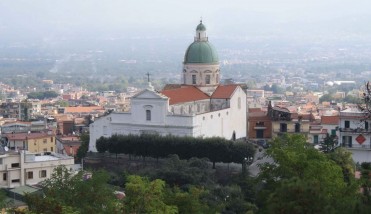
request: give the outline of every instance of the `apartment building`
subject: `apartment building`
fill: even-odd
[[[12,188],[20,186],[29,185],[34,185],[49,178],[53,172],[54,168],[61,165],[65,165],[68,169],[75,170],[74,162],[74,158],[60,154],[58,154],[51,152],[33,153],[23,150],[15,151],[11,150],[6,152],[3,147],[1,147],[0,156],[0,188]]]
[[[45,132],[41,132],[37,133],[16,133],[4,134],[3,137],[4,141],[5,141],[7,146],[12,150],[26,150],[32,152],[54,152],[56,149],[55,134],[51,132],[43,133]]]

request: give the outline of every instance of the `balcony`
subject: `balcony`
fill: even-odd
[[[341,132],[354,133],[364,133],[369,134],[371,133],[371,129],[367,129],[355,128],[357,129],[351,128],[339,128],[340,133]]]
[[[273,132],[276,133],[307,133],[310,131],[306,129],[295,130],[295,128],[289,129],[289,128],[285,130],[283,129],[273,129]]]
[[[371,150],[371,145],[367,144],[365,144],[361,145],[357,143],[353,144],[343,143],[342,147],[344,148],[358,150]]]
[[[267,129],[267,127],[263,125],[257,125],[253,128],[256,130],[263,130]]]

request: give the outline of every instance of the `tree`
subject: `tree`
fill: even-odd
[[[159,179],[153,181],[149,181],[148,179],[137,176],[132,175],[128,176],[128,180],[126,184],[125,190],[126,196],[124,200],[124,206],[125,213],[162,213],[166,214],[177,213],[177,207],[175,206],[167,205],[164,201],[164,194],[165,182]]]
[[[329,158],[330,159],[334,161],[337,165],[341,167],[343,175],[344,181],[350,185],[354,183],[355,169],[355,164],[352,158],[352,153],[346,149],[344,148],[337,148],[332,152],[327,154]]]
[[[259,206],[266,212],[270,213],[274,210],[278,213],[318,213],[318,211],[328,213],[353,213],[358,195],[356,185],[349,185],[344,180],[343,172],[342,168],[325,154],[320,152],[307,144],[304,136],[300,135],[286,135],[275,139],[267,151],[267,155],[273,159],[274,163],[266,163],[261,166],[261,172],[258,179],[262,184],[262,188],[258,197]],[[317,204],[321,206],[321,210],[317,209]]]
[[[365,116],[364,120],[365,119],[367,119],[371,118],[371,86],[370,82],[367,82],[363,91],[363,94],[361,100],[362,104],[358,104],[359,109],[364,112]]]
[[[77,156],[78,160],[80,160],[85,157],[89,148],[89,142],[90,136],[89,138],[89,133],[83,133],[80,137],[81,146],[78,148],[76,156]]]
[[[58,166],[54,171],[50,179],[45,180],[42,184],[42,189],[45,196],[35,195],[27,195],[26,200],[29,207],[30,211],[38,213],[67,213],[66,209],[76,211],[82,214],[85,213],[118,213],[121,208],[120,203],[113,193],[114,189],[107,185],[109,177],[108,174],[103,171],[99,171],[93,172],[90,178],[86,178],[84,172],[81,171],[75,175],[64,166]]]
[[[327,133],[322,144],[325,149],[324,151],[327,152],[333,151],[335,146],[337,143],[336,135],[330,135]]]
[[[177,187],[175,187],[170,191],[166,194],[166,199],[165,199],[168,204],[171,204],[177,206],[179,214],[180,213],[188,214],[199,213],[212,213],[209,211],[211,211],[209,207],[206,203],[202,201],[202,196],[208,193],[207,192],[207,191],[202,188],[198,188],[193,186],[191,186],[188,191],[183,191]]]
[[[331,94],[324,94],[324,95],[320,97],[319,101],[322,103],[323,102],[329,102],[333,101],[334,98],[333,97]]]

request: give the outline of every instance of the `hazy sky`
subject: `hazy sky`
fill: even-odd
[[[282,34],[286,33],[291,34],[299,31],[303,33],[323,33],[320,31],[335,32],[361,33],[370,32],[369,20],[371,20],[371,1],[367,0],[228,0],[210,0],[206,1],[194,0],[179,1],[174,0],[46,0],[1,0],[0,5],[0,31],[3,36],[38,37],[79,35],[77,34],[116,35],[134,34],[143,35],[187,35],[192,33],[201,15],[211,34],[222,35],[240,35],[244,36],[275,33]]]

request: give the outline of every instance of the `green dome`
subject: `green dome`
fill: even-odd
[[[207,41],[194,41],[188,48],[185,54],[184,61],[184,63],[208,63],[206,64],[213,63],[219,63],[219,61],[217,53],[214,47]]]
[[[205,25],[201,24],[203,23],[201,21],[199,25],[197,25],[196,31],[206,31],[206,29]]]

